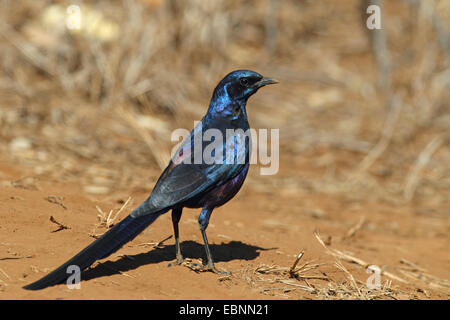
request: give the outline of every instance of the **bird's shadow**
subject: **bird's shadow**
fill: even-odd
[[[113,275],[136,269],[142,265],[158,263],[166,261],[172,263],[175,259],[175,245],[168,245],[162,247],[154,248],[147,252],[134,255],[123,256],[118,260],[101,263],[87,270],[82,273],[82,280],[88,280]],[[263,248],[247,244],[240,241],[231,241],[227,243],[215,244],[209,244],[215,262],[226,262],[234,260],[252,260],[258,257],[261,251],[273,250],[277,248]],[[198,259],[202,258],[205,262],[205,250],[203,245],[193,241],[185,241],[181,243],[182,254],[184,258]]]

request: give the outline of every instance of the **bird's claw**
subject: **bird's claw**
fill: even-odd
[[[226,271],[222,271],[218,270],[215,266],[211,266],[213,267],[207,265],[206,267],[205,265],[205,270],[203,271],[210,271],[219,275],[225,276],[229,276],[233,273]]]
[[[219,275],[226,276],[230,276],[231,274],[231,272],[223,271],[218,270],[214,265],[208,264],[207,265],[194,263],[190,263],[185,265],[193,271],[200,272],[211,272],[215,273]]]
[[[174,266],[181,265],[183,264],[185,260],[182,255],[178,255],[177,254],[176,259],[173,263],[169,263],[168,267]]]

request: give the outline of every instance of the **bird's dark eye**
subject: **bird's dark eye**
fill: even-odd
[[[249,83],[247,78],[241,78],[240,80],[240,84],[244,86],[247,86],[248,84]]]

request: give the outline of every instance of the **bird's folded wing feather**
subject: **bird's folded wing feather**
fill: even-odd
[[[188,200],[214,187],[221,185],[238,174],[244,166],[239,164],[234,165],[220,164],[216,164],[208,165],[205,169],[205,165],[200,169],[196,164],[180,164],[176,166],[171,163],[159,180],[148,200],[147,204],[151,210],[140,211],[136,211],[133,217],[137,217],[148,214],[154,211],[170,207]],[[206,169],[209,174],[205,174]]]
[[[170,207],[188,200],[207,190],[221,185],[233,178],[244,168],[245,164],[242,163],[230,164],[217,163],[207,164],[203,162],[199,164],[195,164],[195,152],[190,151],[194,149],[191,143],[185,144],[183,143],[178,150],[174,157],[157,182],[146,204],[148,209],[141,211],[137,211],[132,214],[134,218],[159,210]],[[226,143],[222,146],[226,149]],[[187,157],[190,161],[185,161]]]

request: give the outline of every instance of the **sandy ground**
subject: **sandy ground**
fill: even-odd
[[[233,272],[231,276],[226,277],[207,272],[196,272],[185,266],[168,266],[173,259],[175,251],[173,238],[157,244],[172,234],[171,215],[166,213],[135,239],[113,255],[96,263],[82,274],[81,289],[68,289],[66,285],[59,285],[36,292],[23,290],[22,286],[38,279],[64,262],[94,240],[90,235],[103,233],[106,227],[99,227],[97,206],[104,212],[117,211],[129,197],[122,192],[113,192],[105,196],[95,196],[84,193],[80,185],[62,181],[48,181],[34,178],[30,168],[3,160],[0,164],[0,299],[338,299],[366,299],[449,299],[449,291],[449,219],[445,215],[422,214],[410,206],[395,206],[384,203],[352,201],[329,195],[311,194],[299,196],[287,193],[266,194],[244,187],[235,199],[215,211],[207,230],[217,268]],[[197,261],[205,256],[196,220],[199,211],[185,210],[180,224],[182,248],[185,257]],[[371,275],[365,271],[365,264],[378,265],[382,271],[380,278],[381,288],[369,290],[366,283]],[[149,190],[131,192],[132,200],[120,215],[120,219],[147,197]],[[305,251],[292,274],[288,273],[300,251]],[[68,228],[60,230],[50,217]],[[315,234],[319,234],[327,248],[320,244]],[[340,257],[331,255],[334,249],[342,253]]]

